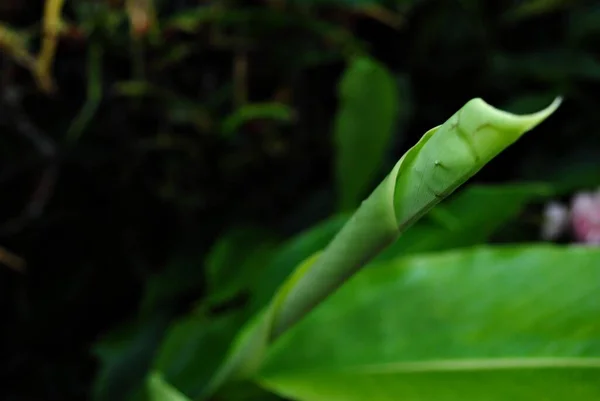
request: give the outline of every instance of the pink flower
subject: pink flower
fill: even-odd
[[[583,243],[591,245],[600,245],[600,190],[594,193],[588,192],[584,192],[576,195],[573,199],[571,205],[571,227],[576,240]]]

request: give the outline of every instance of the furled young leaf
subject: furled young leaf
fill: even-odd
[[[279,287],[298,265],[310,256],[324,248],[347,221],[349,216],[346,214],[340,214],[332,217],[318,224],[306,231],[290,239],[278,249],[269,264],[259,276],[252,287],[252,291],[251,310],[255,312],[266,306]]]
[[[355,209],[360,203],[380,169],[394,129],[398,111],[398,89],[393,77],[383,65],[368,57],[359,57],[350,63],[341,80],[339,90],[340,109],[337,115],[335,124],[336,160],[336,173],[340,208],[345,211]]]
[[[600,249],[541,245],[532,247],[482,248],[406,258],[376,264],[362,271],[274,344],[258,376],[263,385],[287,398],[305,401],[348,401],[379,400],[434,401],[577,400],[596,400],[600,398],[600,261]]]
[[[420,220],[397,241],[384,250],[375,260],[380,261],[421,252],[437,251],[460,247],[482,244],[503,225],[518,215],[528,203],[546,198],[553,193],[545,184],[525,183],[520,184],[489,186],[471,186],[432,210],[425,219]],[[251,309],[255,311],[266,305],[277,289],[301,262],[318,251],[322,250],[349,218],[345,214],[331,218],[290,240],[277,251],[270,263],[261,274],[252,290],[252,305]]]
[[[289,283],[289,292],[280,298],[273,329],[275,336],[290,327],[384,248],[392,243],[404,231],[483,167],[488,162],[504,149],[516,141],[521,135],[534,127],[554,112],[560,103],[559,98],[547,108],[537,113],[519,116],[493,108],[481,99],[472,99],[442,125],[428,131],[419,142],[402,157],[388,176],[361,206],[328,246],[312,267],[303,275],[296,278],[294,283]]]
[[[406,230],[416,221],[483,167],[491,159],[553,113],[560,103],[559,99],[542,111],[529,115],[519,116],[496,109],[479,99],[473,99],[442,125],[428,131],[419,142],[404,155],[386,178],[364,202],[324,250],[315,257],[303,263],[288,279],[273,298],[269,306],[256,316],[235,341],[226,360],[213,378],[205,396],[212,394],[229,380],[246,378],[258,369],[269,344],[294,325],[316,306],[334,292],[349,278]]]

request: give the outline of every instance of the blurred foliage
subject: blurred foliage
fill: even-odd
[[[381,165],[396,123],[399,109],[398,91],[393,78],[384,67],[366,57],[352,60],[341,80],[339,91],[340,105],[335,128],[335,147],[337,151],[337,164],[336,168],[340,208],[347,211],[354,210],[367,195],[366,188]]]
[[[292,269],[331,240],[347,216],[334,213],[353,209],[412,143],[428,129],[444,121],[470,98],[482,97],[495,106],[526,113],[546,105],[558,93],[567,100],[543,131],[528,136],[495,160],[474,179],[481,185],[468,188],[435,210],[381,257],[380,262],[410,253],[434,252],[490,242],[538,241],[540,203],[552,196],[567,196],[577,189],[600,186],[599,86],[600,82],[600,7],[592,1],[556,1],[311,0],[221,0],[212,2],[196,0],[5,0],[0,3],[0,125],[0,183],[3,195],[0,210],[0,295],[5,319],[0,351],[3,399],[117,400],[161,392],[163,400],[198,395],[241,325],[266,302]],[[265,399],[260,389],[230,389],[231,399]]]
[[[544,246],[480,247],[471,250],[445,252],[435,255],[419,255],[374,265],[361,272],[273,346],[258,379],[281,394],[300,400],[385,400],[397,393],[411,400],[507,400],[531,400],[541,396],[547,400],[594,400],[600,395],[597,366],[592,367],[600,353],[598,313],[600,305],[597,301],[600,249],[560,248]]]

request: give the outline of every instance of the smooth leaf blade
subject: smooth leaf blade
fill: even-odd
[[[394,79],[384,66],[371,58],[361,57],[352,61],[343,75],[339,86],[340,108],[336,117],[334,133],[336,148],[336,174],[341,211],[352,210],[358,206],[368,190],[369,185],[379,171],[393,132],[397,117],[399,106],[398,90]]]
[[[206,259],[207,283],[209,295],[207,300],[212,306],[217,305],[221,302],[225,302],[248,290],[253,284],[264,268],[269,262],[277,246],[277,242],[269,232],[256,227],[244,226],[236,226],[223,234],[215,243]]]
[[[154,353],[160,342],[169,323],[167,318],[163,313],[159,313],[155,316],[141,321],[118,327],[109,333],[95,345],[93,350],[101,363],[100,369],[94,383],[91,398],[96,401],[135,399],[141,393],[148,370],[151,366]]]
[[[158,373],[179,390],[190,397],[196,397],[204,391],[214,371],[222,361],[228,350],[229,343],[234,339],[237,330],[243,325],[241,313],[233,312],[210,319],[203,316],[192,315],[173,323],[167,332],[157,352],[153,365],[153,370]]]
[[[516,361],[514,366],[505,366],[495,370],[490,368],[486,369],[454,369],[422,372],[407,370],[404,380],[398,380],[396,375],[376,372],[371,376],[354,376],[342,375],[334,377],[315,372],[306,376],[312,384],[297,392],[278,391],[280,394],[292,399],[307,400],[347,401],[401,399],[408,401],[477,401],[481,400],[492,401],[527,401],[540,398],[546,401],[581,400],[597,400],[599,392],[597,383],[600,378],[600,359],[589,363],[573,359],[572,364],[562,363],[558,366],[552,366],[552,361],[539,360],[538,364],[547,363],[549,367],[539,366],[533,369]],[[347,388],[348,392],[340,393],[336,387],[331,385],[331,381],[335,381],[338,386],[341,381],[353,383]],[[298,382],[286,382],[284,377],[280,384],[294,388]],[[384,385],[380,384],[380,378],[386,379]]]
[[[410,400],[528,400],[533,399],[556,400],[573,399],[595,399],[600,397],[600,303],[600,249],[535,246],[531,247],[481,248],[405,258],[373,265],[356,276],[274,344],[258,377],[265,386],[287,397],[305,401],[405,399]]]
[[[165,381],[160,374],[156,373],[152,373],[149,377],[147,386],[148,392],[148,397],[149,401],[192,401],[174,387]]]

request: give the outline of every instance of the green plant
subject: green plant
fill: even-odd
[[[5,256],[1,294],[7,313],[2,368],[9,376],[0,399],[79,399],[122,400],[203,398],[239,333],[281,296],[281,287],[298,266],[327,247],[369,194],[427,128],[447,118],[468,98],[481,95],[503,109],[519,114],[542,108],[556,92],[568,98],[540,141],[532,134],[491,163],[465,186],[434,207],[354,275],[276,339],[269,338],[257,373],[215,386],[214,400],[366,399],[399,393],[414,399],[503,397],[512,398],[586,398],[594,380],[588,380],[596,354],[594,250],[538,245],[543,202],[566,202],[571,193],[599,186],[596,83],[600,78],[597,56],[598,5],[531,0],[510,6],[481,1],[457,2],[354,0],[263,1],[127,0],[38,1],[10,0],[0,2],[0,50],[3,60],[1,179],[3,194],[1,242],[19,257]],[[569,226],[556,241],[578,240],[578,231]],[[20,385],[24,376],[39,386]]]
[[[594,297],[600,272],[594,266],[600,259],[598,250],[539,247],[486,247],[431,255],[399,256],[383,258],[358,274],[344,288],[337,289],[418,220],[508,146],[555,111],[560,101],[537,113],[520,117],[495,109],[480,99],[473,99],[442,125],[429,131],[399,161],[388,176],[343,225],[322,252],[317,242],[304,251],[307,256],[270,300],[238,333],[228,354],[223,352],[207,365],[215,367],[196,379],[206,384],[191,391],[193,377],[188,376],[187,395],[203,399],[217,393],[228,399],[244,399],[240,394],[251,394],[251,382],[295,400],[353,400],[399,398],[414,400],[494,399],[530,399],[535,393],[556,401],[575,390],[582,400],[599,395],[595,381],[600,364],[593,358],[600,350],[594,335],[600,332],[592,317],[600,308]],[[161,349],[147,389],[152,400],[184,400],[188,398],[169,384],[171,378],[178,381],[171,368],[177,354],[182,355],[181,340],[193,344],[195,331],[207,334],[207,322],[192,329],[192,320],[167,335],[168,347]],[[234,314],[223,322],[235,331],[242,320]],[[580,313],[572,316],[564,307],[572,302],[579,302]],[[433,219],[445,221],[444,209],[434,209]],[[569,271],[557,264],[577,261],[577,269]],[[205,350],[221,331],[222,326],[202,346]],[[530,196],[540,196],[545,191],[530,188]],[[460,236],[460,222],[448,231]],[[547,291],[548,286],[557,286],[554,292]],[[541,387],[551,381],[548,389]]]

